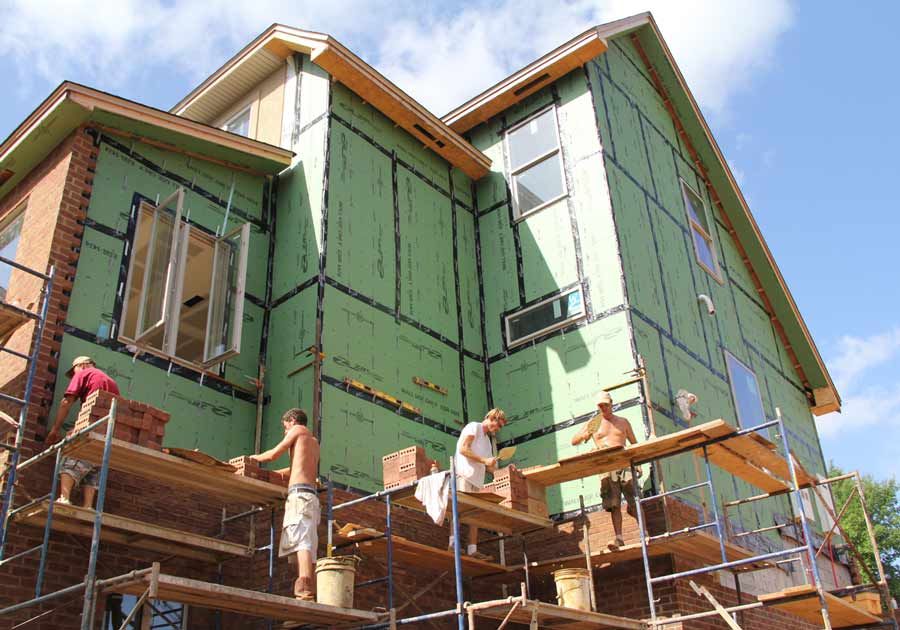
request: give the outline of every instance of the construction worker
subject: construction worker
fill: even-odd
[[[637,441],[630,424],[625,418],[613,414],[612,409],[613,402],[610,394],[602,390],[599,395],[598,409],[599,423],[592,421],[587,422],[582,430],[572,438],[571,443],[577,445],[592,437],[597,448],[614,447],[623,447],[628,442],[634,445]],[[615,536],[607,545],[611,551],[623,546],[621,505],[623,494],[627,500],[626,509],[630,516],[636,517],[634,487],[630,470],[626,469],[601,474],[601,496],[603,508],[610,513]]]
[[[482,421],[469,423],[462,430],[456,446],[455,461],[457,480],[457,490],[463,492],[481,492],[484,485],[486,472],[496,472],[498,459],[494,455],[490,437],[495,435],[508,422],[502,409],[494,408],[487,413]],[[467,555],[480,559],[490,559],[488,555],[477,552],[478,526],[470,524],[467,551]],[[450,544],[454,545],[454,539],[451,535]]]
[[[290,452],[290,467],[279,471],[289,475],[289,485],[279,549],[279,558],[295,553],[298,564],[298,577],[294,585],[294,597],[306,601],[314,601],[313,575],[318,543],[317,529],[320,519],[320,506],[317,493],[317,476],[319,460],[319,443],[307,426],[307,417],[303,409],[291,408],[281,418],[285,436],[277,446],[262,453],[249,456],[253,460],[262,463],[275,461],[286,452]]]
[[[65,374],[71,379],[60,403],[54,424],[46,436],[46,442],[48,446],[55,444],[61,437],[60,432],[73,404],[79,399],[82,404],[94,391],[106,391],[119,397],[120,392],[116,382],[104,372],[97,368],[93,360],[87,356],[79,356],[74,360],[70,369]],[[70,504],[71,492],[76,485],[81,485],[83,494],[83,506],[92,509],[99,482],[96,468],[90,462],[64,457],[61,462],[60,475],[60,495],[56,501],[63,504]]]

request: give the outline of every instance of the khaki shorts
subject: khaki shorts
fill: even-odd
[[[601,474],[601,495],[603,508],[608,511],[613,511],[619,508],[622,502],[622,496],[625,496],[629,504],[633,504],[634,498],[634,487],[630,469],[622,469],[622,470]]]
[[[483,489],[483,487],[477,485],[473,482],[467,478],[461,476],[457,476],[457,491],[462,492],[481,492]]]
[[[64,457],[60,466],[60,473],[65,474],[74,479],[76,485],[82,485],[86,487],[99,488],[99,479],[98,470],[89,462],[68,457]]]
[[[312,561],[316,560],[318,541],[317,529],[320,519],[320,506],[317,494],[313,492],[295,491],[290,491],[286,500],[282,531],[279,546],[279,557],[288,556],[298,551],[309,551],[312,555]]]

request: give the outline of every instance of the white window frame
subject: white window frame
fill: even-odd
[[[512,126],[504,134],[504,144],[509,182],[513,200],[513,215],[516,222],[526,219],[543,209],[565,198],[569,195],[565,174],[564,159],[561,141],[557,106],[555,104],[551,104]],[[516,177],[540,163],[551,158],[554,154],[559,154],[560,179],[562,184],[562,193],[555,197],[523,213],[519,210],[518,189],[516,182]],[[509,146],[509,135],[552,109],[556,143],[556,148],[549,150],[544,153],[513,169],[512,160],[512,153]]]
[[[717,245],[712,228],[714,224],[711,214],[702,196],[689,185],[683,178],[679,177],[685,214],[691,231],[691,241],[697,263],[703,269],[713,277],[719,284],[723,284],[720,269]],[[689,209],[688,191],[696,197],[700,205],[710,229],[708,230],[701,224],[694,220]],[[714,269],[710,269],[703,261],[694,238],[695,230],[708,244],[713,261]]]
[[[726,367],[729,379],[729,384],[735,409],[737,416],[738,425],[743,428],[756,425],[746,423],[741,416],[741,409],[739,405],[734,385],[735,381],[735,376],[732,370],[732,364],[729,360],[729,358],[746,370],[751,374],[755,380],[761,414],[763,423],[766,419],[765,408],[762,398],[762,392],[759,379],[755,372],[751,368],[729,351],[723,349]]]
[[[585,318],[587,314],[584,302],[584,295],[581,286],[577,286],[573,288],[559,293],[531,305],[508,314],[504,318],[504,327],[506,335],[507,347],[511,348],[528,342],[547,333],[558,329]],[[516,339],[512,340],[510,321],[512,318],[520,316],[553,301],[563,299],[575,292],[580,293],[582,308],[582,312],[552,325],[538,330]]]
[[[187,255],[190,243],[191,225],[182,219],[184,189],[180,186],[175,192],[158,204],[143,202],[135,206],[133,211],[139,215],[146,205],[155,212],[167,207],[174,202],[176,207],[176,223],[173,232],[173,241],[167,271],[162,318],[151,327],[138,332],[141,322],[141,312],[145,307],[149,281],[149,266],[145,266],[141,294],[138,300],[139,315],[135,325],[135,337],[128,337],[122,332],[130,309],[134,307],[130,300],[136,259],[131,258],[126,280],[122,313],[117,323],[119,340],[136,346],[146,352],[171,359],[181,364],[203,368],[213,367],[240,353],[250,234],[250,223],[244,223],[222,236],[217,236],[214,241],[213,268],[222,242],[239,234],[240,242],[237,265],[237,276],[233,320],[235,325],[230,332],[230,342],[225,351],[213,356],[209,356],[210,327],[212,323],[212,311],[216,290],[216,278],[214,273],[210,280],[210,307],[204,334],[204,353],[202,362],[193,361],[177,356],[177,346],[184,282],[187,271]],[[161,328],[163,332],[162,349],[141,343],[149,336]],[[154,215],[153,228],[148,244],[148,252],[152,250],[155,234],[156,220]],[[133,248],[138,235],[136,230],[133,240],[127,245]]]
[[[221,128],[223,130],[243,137],[252,138],[251,134],[252,116],[252,102],[241,109],[222,123]],[[237,119],[247,114],[247,132],[246,136],[233,131],[228,131],[228,126]]]

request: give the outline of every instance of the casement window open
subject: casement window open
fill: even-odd
[[[522,309],[506,316],[505,325],[508,346],[512,347],[534,339],[546,333],[565,326],[586,316],[581,288],[578,287]]]
[[[218,364],[239,353],[240,347],[250,224],[246,223],[221,236],[212,235],[182,220],[184,189],[180,188],[157,204],[142,202],[134,211],[138,213],[125,292],[125,298],[120,325],[120,339],[146,350],[207,368]]]
[[[515,219],[522,218],[551,204],[567,195],[555,107],[550,107],[511,128],[506,135],[507,152],[509,161],[510,185],[512,190]]]
[[[722,283],[715,244],[712,236],[711,223],[708,211],[705,204],[697,193],[692,190],[685,181],[681,180],[682,193],[694,244],[695,254],[699,265],[718,281]]]

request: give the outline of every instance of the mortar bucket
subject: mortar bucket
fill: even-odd
[[[319,558],[316,563],[316,597],[318,603],[347,608],[353,608],[355,575],[359,558],[351,555]]]
[[[587,611],[591,611],[590,582],[590,574],[586,568],[571,568],[554,571],[553,576],[556,584],[558,605],[570,608]]]

